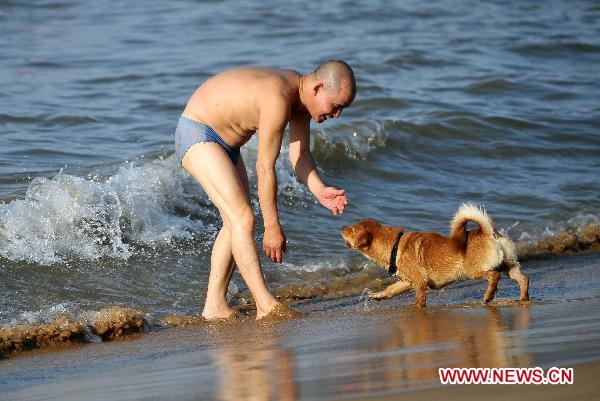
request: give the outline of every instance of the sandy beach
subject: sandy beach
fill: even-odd
[[[490,306],[482,306],[479,300],[485,286],[478,282],[464,281],[432,294],[429,308],[421,309],[411,307],[413,294],[407,294],[382,302],[367,301],[363,295],[317,298],[295,302],[292,307],[306,314],[302,318],[258,323],[250,318],[219,324],[200,323],[129,336],[116,341],[28,351],[0,361],[0,398],[4,400],[132,400],[153,399],[286,400],[355,399],[366,400],[429,399],[436,397],[447,399],[530,399],[535,396],[550,399],[594,399],[600,395],[600,385],[595,379],[600,363],[600,278],[600,254],[580,254],[573,256],[524,261],[523,270],[531,279],[531,302],[523,305],[513,301],[519,291],[510,280],[501,280],[497,297]],[[575,368],[574,385],[441,385],[438,374],[439,367],[539,367],[546,369],[554,366]]]

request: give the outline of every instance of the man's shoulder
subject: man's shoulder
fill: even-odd
[[[263,75],[263,80],[264,78],[266,84],[272,87],[272,88],[287,92],[297,90],[297,78],[300,76],[298,72],[290,69],[282,69],[270,68],[265,70],[265,75]]]
[[[284,76],[277,74],[266,76],[261,85],[260,99],[268,103],[278,103],[285,104],[289,106],[292,104],[297,96],[298,90],[296,85]]]

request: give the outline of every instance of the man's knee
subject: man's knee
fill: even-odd
[[[231,220],[229,223],[229,228],[234,229],[246,231],[253,231],[256,223],[256,220],[253,212],[250,206],[242,207],[236,210],[231,218]]]

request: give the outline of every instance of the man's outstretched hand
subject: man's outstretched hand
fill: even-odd
[[[337,189],[333,187],[325,187],[316,194],[316,196],[319,202],[327,209],[331,210],[334,215],[342,214],[347,203],[347,199],[345,195],[345,190],[341,189]]]

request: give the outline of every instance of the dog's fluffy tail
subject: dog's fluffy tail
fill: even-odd
[[[484,209],[472,203],[462,204],[455,214],[450,224],[450,236],[461,240],[461,242],[466,242],[466,227],[468,222],[471,221],[477,223],[486,237],[490,237],[494,235],[493,221],[490,216],[486,213]]]

